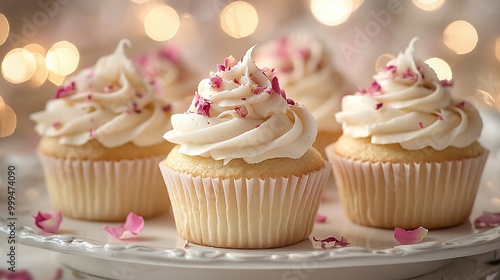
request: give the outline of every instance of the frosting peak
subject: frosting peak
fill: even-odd
[[[135,67],[125,54],[125,46],[131,43],[127,40],[121,40],[113,54],[99,59],[95,66],[86,69],[74,76],[69,78],[64,85],[57,91],[55,99],[48,101],[45,110],[31,115],[31,119],[37,123],[35,127],[36,132],[45,137],[59,137],[59,143],[69,145],[82,145],[92,139],[96,140],[106,147],[116,147],[131,142],[138,146],[148,146],[161,143],[161,131],[170,128],[169,119],[169,105],[156,99],[151,87],[137,71]]]
[[[210,73],[210,78],[203,79],[198,86],[198,90],[186,114],[174,114],[171,119],[173,130],[166,132],[164,138],[173,143],[181,144],[179,152],[188,155],[210,157],[216,160],[222,160],[226,163],[233,159],[240,158],[249,163],[256,163],[271,158],[281,157],[300,158],[311,146],[315,139],[317,130],[314,119],[303,106],[297,105],[291,100],[286,98],[285,91],[280,88],[278,80],[273,71],[266,68],[260,69],[256,66],[251,57],[253,46],[246,53],[239,62],[231,56],[225,59],[223,64],[218,65],[218,71]]]
[[[476,109],[471,105],[464,101],[453,100],[449,91],[450,81],[439,81],[434,71],[420,59],[415,59],[413,55],[415,39],[413,39],[407,49],[395,58],[389,61],[384,69],[380,69],[374,77],[374,81],[367,89],[363,89],[351,96],[345,96],[342,101],[342,111],[336,114],[337,121],[342,122],[343,132],[347,136],[357,138],[370,137],[373,144],[381,144],[400,143],[403,148],[410,150],[420,149],[429,146],[437,150],[442,150],[449,146],[460,147],[468,146],[479,137],[482,127],[482,122]]]
[[[304,104],[315,118],[318,126],[318,130],[324,131],[341,132],[341,125],[334,121],[334,114],[340,110],[340,105],[342,97],[347,94],[353,93],[355,89],[336,68],[327,49],[322,43],[310,34],[302,32],[295,32],[288,35],[270,41],[256,49],[255,57],[258,65],[262,64],[275,69],[280,78],[280,84],[286,91],[288,96],[299,102]]]

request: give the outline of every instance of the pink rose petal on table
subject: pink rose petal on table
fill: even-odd
[[[108,225],[104,225],[103,228],[107,232],[114,237],[120,239],[124,239],[132,237],[138,234],[143,229],[144,225],[144,221],[143,217],[131,212],[128,215],[126,219],[125,224],[114,227],[109,227]]]
[[[315,219],[316,222],[319,223],[325,223],[327,218],[326,216],[321,214],[317,214],[317,215]]]
[[[428,229],[421,227],[418,228],[413,230],[407,230],[397,227],[394,230],[394,237],[398,243],[403,244],[401,245],[415,244],[421,242],[428,232]]]
[[[474,227],[477,229],[488,228],[499,226],[500,226],[500,212],[496,213],[488,212],[484,212],[483,215],[482,215],[475,219],[474,223]]]
[[[38,212],[36,216],[32,216],[34,219],[36,226],[41,229],[49,233],[56,233],[58,230],[60,226],[62,219],[62,215],[60,211],[56,211],[53,213],[49,213],[38,211]]]
[[[346,247],[350,244],[345,237],[342,236],[341,239],[338,239],[332,236],[331,236],[324,239],[317,239],[316,237],[312,237],[315,242],[321,242],[321,248],[323,249],[327,249],[337,247]],[[333,241],[333,245],[329,246],[327,246],[328,243],[332,243]]]

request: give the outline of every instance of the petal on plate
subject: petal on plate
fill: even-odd
[[[31,216],[34,218],[35,224],[37,227],[49,233],[56,233],[58,230],[62,221],[62,215],[60,211],[56,211],[53,213],[44,212],[38,211],[37,215],[35,216]]]
[[[413,230],[407,230],[397,227],[394,230],[394,237],[398,243],[403,244],[401,245],[415,244],[421,242],[428,232],[428,229],[421,227],[418,228]]]

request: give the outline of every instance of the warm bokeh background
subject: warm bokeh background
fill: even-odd
[[[468,99],[476,104],[489,103],[491,108],[500,108],[500,2],[493,0],[407,0],[373,1],[351,0],[253,0],[248,2],[224,0],[129,0],[86,1],[66,0],[18,0],[14,1],[0,1],[0,58],[1,64],[0,95],[7,105],[3,105],[0,98],[0,124],[6,129],[8,117],[7,104],[17,114],[17,128],[11,136],[0,139],[2,152],[32,153],[37,141],[33,128],[34,124],[28,117],[33,112],[43,109],[45,102],[52,97],[67,75],[93,64],[98,57],[111,53],[121,38],[128,38],[132,41],[131,56],[166,44],[179,47],[181,54],[194,68],[206,75],[229,54],[239,58],[250,46],[297,29],[315,34],[331,49],[335,63],[355,84],[368,86],[375,71],[375,63],[380,54],[401,52],[413,37],[419,37],[416,47],[418,55],[431,64],[441,79],[454,79],[454,95]]]

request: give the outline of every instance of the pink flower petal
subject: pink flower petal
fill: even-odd
[[[500,212],[497,213],[485,212],[482,215],[475,219],[474,223],[474,227],[478,229],[485,228],[489,228],[493,227],[500,226]]]
[[[128,214],[126,219],[125,224],[112,227],[105,225],[102,228],[114,237],[118,239],[126,239],[134,236],[138,234],[143,229],[144,225],[144,218],[132,212]]]
[[[32,216],[34,219],[36,226],[41,229],[49,233],[56,233],[58,230],[62,221],[62,215],[60,211],[56,211],[52,214],[53,213],[49,213],[38,211],[38,212],[36,216]]]
[[[403,244],[401,245],[415,244],[421,242],[426,235],[427,235],[428,231],[426,228],[420,227],[414,230],[407,230],[400,228],[396,227],[394,230],[394,237],[398,243]]]
[[[340,240],[332,236],[331,236],[324,239],[316,239],[316,237],[312,237],[315,242],[321,242],[321,247],[322,249],[326,249],[338,247],[346,247],[350,244],[345,237],[342,236]],[[332,243],[333,241],[333,245],[329,246],[327,246],[328,243]]]
[[[325,215],[317,214],[316,218],[315,219],[316,222],[321,223],[325,223],[327,218]]]

